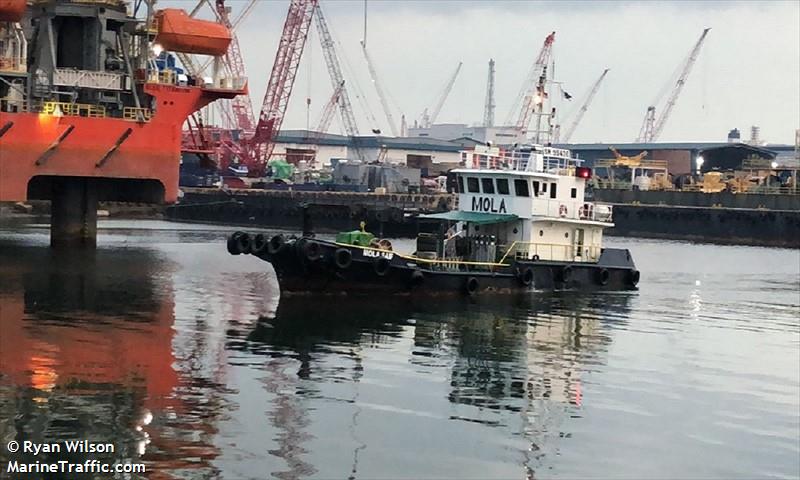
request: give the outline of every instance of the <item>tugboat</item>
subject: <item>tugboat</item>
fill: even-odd
[[[603,230],[612,226],[612,206],[585,201],[586,184],[592,173],[569,150],[538,145],[508,149],[485,146],[462,152],[462,168],[453,170],[458,198],[458,209],[446,212],[419,216],[419,230],[415,252],[406,254],[394,250],[389,239],[379,239],[363,229],[338,234],[334,241],[317,239],[304,225],[304,233],[298,237],[252,235],[238,231],[229,237],[227,247],[230,254],[252,254],[272,264],[276,272],[283,293],[439,294],[450,293],[473,295],[533,290],[636,290],[640,275],[629,251],[602,247]]]

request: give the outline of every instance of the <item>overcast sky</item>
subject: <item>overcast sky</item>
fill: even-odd
[[[724,141],[728,130],[737,126],[748,139],[751,124],[761,126],[761,138],[772,143],[794,143],[794,130],[800,127],[800,1],[748,2],[604,2],[442,1],[368,0],[367,46],[391,103],[397,124],[403,112],[411,125],[426,107],[431,107],[460,60],[465,63],[437,121],[476,124],[482,122],[489,58],[496,60],[496,122],[502,124],[548,32],[557,31],[553,52],[557,78],[575,100],[558,105],[564,126],[604,67],[612,69],[572,139],[576,142],[618,142],[635,140],[647,107],[663,89],[706,27],[713,28],[659,141]],[[358,43],[364,35],[364,0],[320,0],[332,33],[341,46],[339,51],[351,97],[362,91],[364,99],[352,98],[360,129],[365,135],[374,125],[369,109],[385,133],[389,130]],[[245,59],[254,107],[259,110],[288,6],[286,0],[261,0],[237,31]],[[310,122],[313,129],[332,90],[316,32],[312,27],[283,128],[306,128],[306,98],[311,97]],[[227,0],[235,17],[246,1]],[[191,9],[194,0],[162,1]],[[340,132],[338,118],[330,131]]]

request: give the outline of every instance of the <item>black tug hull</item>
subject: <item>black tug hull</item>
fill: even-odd
[[[627,249],[604,249],[597,263],[540,261],[513,261],[507,266],[458,266],[445,270],[434,264],[392,252],[319,240],[308,237],[284,240],[280,235],[267,240],[262,235],[241,237],[235,234],[228,240],[228,249],[231,254],[249,253],[272,264],[278,278],[282,294],[445,295],[461,294],[474,295],[497,293],[514,293],[532,290],[607,290],[612,291],[635,290],[640,276]]]

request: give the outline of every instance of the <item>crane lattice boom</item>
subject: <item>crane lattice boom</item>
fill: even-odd
[[[486,95],[485,102],[483,126],[486,127],[490,127],[494,126],[495,102],[494,86],[495,80],[495,63],[493,59],[490,59],[489,64]]]
[[[576,114],[575,118],[566,131],[564,137],[560,140],[564,143],[568,143],[572,135],[581,121],[585,113],[588,109],[597,93],[602,82],[610,69],[605,69],[601,75],[592,86],[586,99]]]
[[[244,63],[241,53],[237,36],[233,31],[233,26],[230,20],[223,0],[216,0],[216,9],[221,21],[232,33],[232,38],[225,56],[225,61],[231,74],[235,78],[244,78],[246,74]],[[255,120],[249,94],[234,97],[231,101],[231,107],[235,120],[235,126],[246,132],[252,132],[255,125]]]
[[[334,91],[339,90],[338,100],[338,104],[344,131],[346,135],[355,139],[359,134],[352,105],[346,88],[341,66],[335,48],[335,44],[320,6],[316,6],[316,25],[321,44],[324,57]],[[356,153],[359,158],[363,160],[363,153],[360,149],[356,148]]]
[[[317,139],[321,137],[321,135],[327,132],[330,126],[337,105],[341,102],[342,94],[344,91],[344,80],[337,87],[323,110],[318,126],[315,132],[314,138]]]
[[[435,122],[443,106],[451,91],[464,62],[459,62],[454,72],[448,81],[433,110],[433,113],[425,119],[428,127]]]
[[[266,163],[274,148],[273,140],[283,121],[308,34],[314,11],[318,5],[318,0],[291,0],[286,20],[283,29],[255,132],[250,143],[256,154],[255,160]]]
[[[361,43],[362,47],[362,52],[365,58],[371,78],[376,90],[390,129],[392,136],[397,136],[397,129],[385,94],[379,80],[371,58],[367,51],[365,42],[362,39]]]
[[[689,55],[685,62],[682,70],[660,116],[656,117],[654,105],[649,106],[637,141],[642,142],[653,142],[657,140],[663,129],[694,65],[695,64],[710,28],[706,28],[691,50]]]
[[[555,32],[551,32],[545,39],[542,47],[519,91],[506,120],[506,125],[512,124],[513,118],[516,112],[518,112],[517,127],[523,121],[526,114],[529,122],[524,125],[526,130],[529,123],[534,108],[533,103],[539,80],[549,59],[555,37]]]

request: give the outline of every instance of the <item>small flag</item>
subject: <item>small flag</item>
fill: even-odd
[[[572,99],[572,95],[571,95],[567,92],[564,90],[562,90],[563,97],[567,100],[571,100]]]

